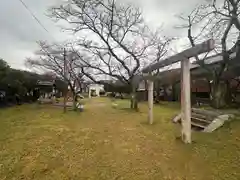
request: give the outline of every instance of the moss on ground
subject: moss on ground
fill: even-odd
[[[206,134],[198,132],[193,132],[194,143],[191,145],[185,145],[177,138],[180,133],[180,127],[171,122],[171,118],[178,113],[179,108],[178,104],[172,103],[165,103],[154,107],[154,114],[155,123],[151,126],[147,124],[147,108],[146,104],[140,104],[140,112],[136,113],[125,109],[129,106],[129,102],[123,101],[118,101],[119,106],[112,108],[110,100],[96,98],[86,102],[85,112],[82,113],[70,112],[63,114],[61,109],[49,106],[30,105],[26,105],[0,110],[0,179],[75,179],[77,180],[82,179],[130,179],[134,180],[145,179],[200,180],[222,179],[235,180],[240,180],[240,122],[236,120],[226,125],[222,128],[211,134]]]

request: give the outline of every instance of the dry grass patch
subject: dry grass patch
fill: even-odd
[[[221,179],[236,180],[240,179],[240,173],[239,169],[240,159],[240,122],[237,120],[230,123],[212,134],[205,134],[197,132],[192,133],[195,142],[191,145],[185,145],[175,138],[179,135],[180,128],[176,125],[172,124],[171,119],[179,110],[179,105],[174,103],[166,103],[154,107],[155,117],[155,123],[151,126],[147,124],[147,108],[146,104],[140,104],[140,112],[137,113],[126,109],[130,103],[126,101],[118,101],[119,106],[116,108],[112,108],[110,99],[94,98],[86,102],[86,108],[84,113],[69,112],[63,115],[62,109],[49,106],[27,105],[1,110],[0,111],[0,179],[75,179],[119,179],[130,179],[134,180],[145,179],[169,179],[176,180],[191,179],[202,180]]]

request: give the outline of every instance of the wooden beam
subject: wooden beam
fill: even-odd
[[[191,96],[191,92],[190,83],[191,85],[190,78],[190,61],[189,59],[185,59],[181,61],[181,107],[182,117],[181,121],[182,125],[182,139],[184,143],[191,143]]]
[[[214,49],[214,40],[211,39],[197,45],[196,46],[183,51],[182,52],[168,58],[157,63],[151,65],[147,67],[142,70],[143,73],[148,73],[153,71],[157,69],[159,69],[165,66],[167,66],[180,61],[184,59],[188,59],[195,56],[203,53],[208,52]]]

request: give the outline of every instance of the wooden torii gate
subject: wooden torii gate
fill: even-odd
[[[148,115],[149,123],[152,124],[153,122],[153,93],[154,81],[151,77],[151,72],[154,72],[153,71],[164,67],[175,63],[181,61],[181,103],[182,135],[182,140],[186,143],[191,143],[191,89],[190,84],[191,86],[190,77],[190,61],[189,59],[203,53],[208,52],[214,49],[214,42],[211,38],[210,40],[204,42],[195,46],[195,47],[190,48],[159,62],[151,65],[143,69],[142,71],[144,75],[148,80],[148,102],[149,110]]]

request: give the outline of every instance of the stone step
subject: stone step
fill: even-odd
[[[207,119],[208,117],[206,115],[198,113],[192,112],[191,115],[193,117],[202,118],[203,119]]]
[[[193,107],[191,115],[191,123],[192,129],[199,130],[205,132],[212,132],[217,129],[223,125],[225,121],[228,121],[234,118],[234,115],[230,114],[224,114],[220,112],[216,111],[212,111],[199,109],[194,109]],[[174,117],[173,122],[177,123],[178,121],[180,124],[181,120],[181,114],[178,114],[178,115]]]
[[[208,124],[212,123],[204,119],[199,118],[195,118],[193,117],[192,116],[191,121],[192,126],[197,127],[203,129],[204,129],[208,126],[210,125]]]
[[[192,122],[191,122],[191,125],[199,128],[205,129],[207,127],[198,123]]]
[[[207,125],[211,123],[212,121],[207,120],[202,118],[197,118],[199,117],[192,116],[191,120],[192,118],[192,121],[198,121],[206,123]]]
[[[191,108],[193,109],[191,110],[193,114],[194,113],[204,115],[206,115],[204,116],[211,118],[209,117],[214,118],[218,116],[223,114],[217,111],[213,111],[202,109]]]

